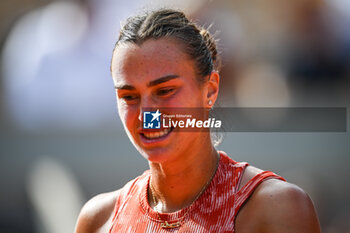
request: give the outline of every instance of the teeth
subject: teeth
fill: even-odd
[[[153,139],[161,137],[168,134],[170,132],[170,128],[168,128],[161,131],[155,132],[144,132],[143,134],[146,138],[151,139]]]

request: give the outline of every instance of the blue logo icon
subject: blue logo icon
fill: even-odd
[[[146,129],[159,129],[161,125],[161,114],[158,109],[157,111],[151,112],[147,111],[143,112],[143,128]]]

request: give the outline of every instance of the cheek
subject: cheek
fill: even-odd
[[[185,88],[182,93],[177,100],[177,103],[175,103],[181,107],[187,106],[190,107],[203,107],[205,94],[204,94],[203,90],[199,89],[198,86],[193,85]]]
[[[138,113],[138,108],[136,107],[127,105],[121,101],[118,101],[118,110],[120,118],[126,130],[131,131],[132,129],[137,127]]]
[[[117,97],[117,107],[119,115],[120,118],[123,124],[125,123],[125,117],[127,113],[127,108],[126,110],[125,104],[124,106],[122,102],[121,104],[121,102]]]

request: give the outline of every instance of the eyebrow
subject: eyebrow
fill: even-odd
[[[120,90],[135,90],[135,87],[134,87],[130,85],[124,84],[126,85],[117,85],[119,84],[115,85],[115,89]]]
[[[180,78],[179,77],[178,75],[170,74],[171,75],[167,75],[159,78],[148,83],[150,84],[146,85],[149,87],[157,85],[171,80],[176,78]]]
[[[152,81],[147,84],[147,87],[151,87],[169,81],[173,79],[179,78],[179,75],[172,74],[164,76]],[[136,88],[134,86],[126,84],[122,85],[118,85],[118,83],[115,87],[115,89],[122,90],[135,90]]]

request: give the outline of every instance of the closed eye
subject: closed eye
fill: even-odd
[[[138,102],[139,96],[135,94],[135,95],[128,94],[126,95],[122,95],[118,97],[126,102],[126,103],[131,104],[136,103],[137,100]]]
[[[170,95],[174,93],[176,89],[172,87],[167,87],[169,88],[162,88],[157,90],[156,93],[159,97],[160,96],[164,97]]]
[[[137,99],[137,96],[127,95],[128,96],[123,96],[120,98],[127,100],[132,100]]]

